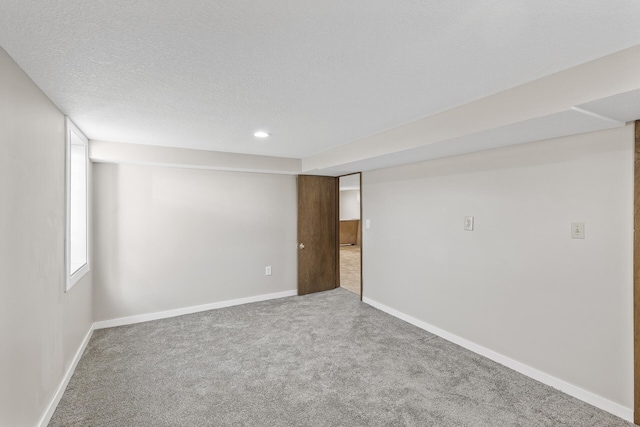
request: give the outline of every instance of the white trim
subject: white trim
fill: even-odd
[[[94,327],[95,324],[92,324],[74,357],[71,364],[67,370],[46,411],[40,419],[37,425],[39,427],[46,427],[49,423],[61,399],[72,376],[88,344],[93,333]]]
[[[364,296],[363,302],[371,306],[429,332],[469,350],[543,383],[594,406],[633,423],[633,409],[625,407],[619,404],[548,374],[463,338],[387,306]]]
[[[173,317],[205,311],[215,309],[256,302],[298,295],[296,290],[291,290],[275,293],[267,294],[206,304],[164,311],[132,316],[100,321],[94,323],[94,329],[99,329],[134,324],[149,321]]]
[[[65,200],[66,198],[65,217],[66,224],[65,233],[65,270],[66,274],[65,287],[65,292],[69,291],[75,283],[79,281],[86,273],[90,271],[90,258],[91,254],[90,241],[91,218],[90,217],[90,189],[91,183],[89,169],[89,146],[88,139],[77,126],[73,123],[69,117],[66,117],[65,124],[66,128],[65,159]],[[75,272],[71,272],[71,221],[70,217],[71,201],[71,145],[83,146],[85,153],[85,193],[86,237],[85,241],[86,249],[86,263]],[[76,136],[80,142],[80,144],[73,142],[72,134]]]

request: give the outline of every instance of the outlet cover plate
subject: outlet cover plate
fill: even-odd
[[[585,224],[583,223],[572,223],[571,226],[571,238],[574,239],[584,239],[585,237]]]
[[[474,229],[474,217],[472,216],[465,216],[464,219],[464,230],[469,231],[473,231]]]

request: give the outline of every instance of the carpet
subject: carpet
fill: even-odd
[[[446,426],[632,426],[629,423],[362,303],[355,294],[341,288],[321,293],[249,304],[138,324],[95,331],[51,420],[50,426]]]

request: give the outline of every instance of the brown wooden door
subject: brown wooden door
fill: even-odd
[[[332,177],[301,175],[297,179],[298,202],[298,296],[333,289],[339,285],[337,272],[338,264],[338,246],[337,179]]]

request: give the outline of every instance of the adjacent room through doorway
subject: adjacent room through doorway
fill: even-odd
[[[360,296],[362,291],[361,272],[361,190],[360,186],[361,176],[359,173],[339,177],[339,217],[340,221],[339,232],[339,240],[340,248],[339,252],[340,272],[340,286]]]

